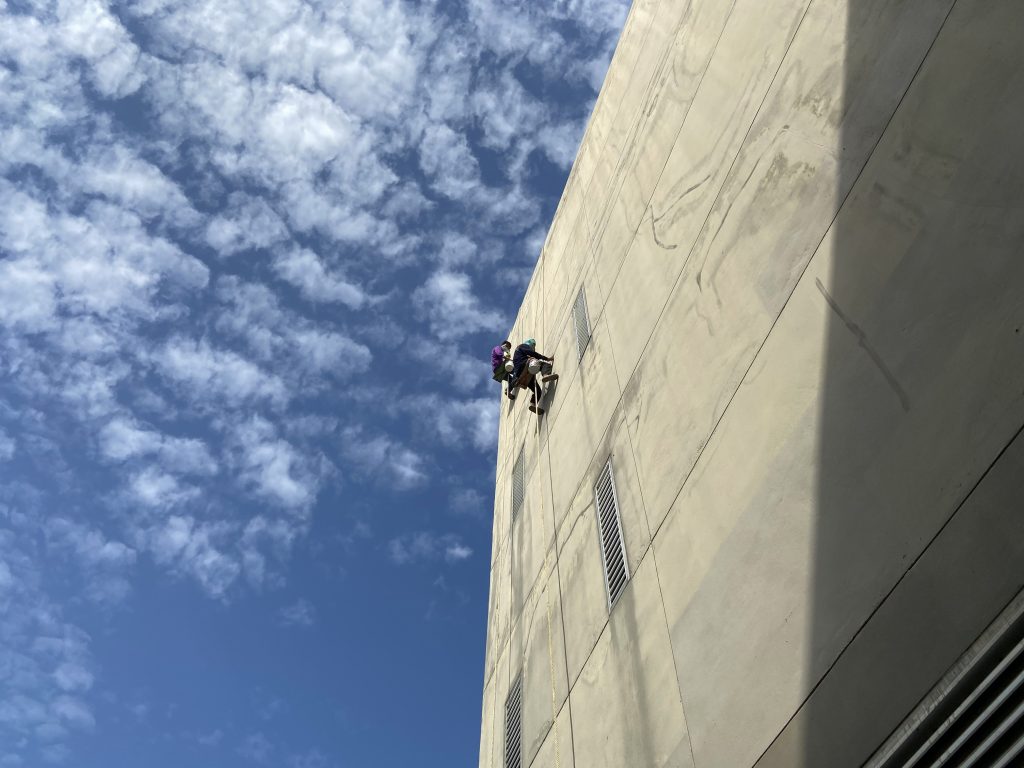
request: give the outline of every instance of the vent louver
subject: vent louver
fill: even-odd
[[[626,559],[611,459],[610,458],[601,473],[595,486],[595,496],[609,605],[609,609],[613,607],[629,579],[628,563]]]
[[[1006,626],[987,647],[971,660],[957,663],[958,672],[937,698],[928,712],[913,725],[905,724],[901,729],[903,734],[892,754],[880,762],[872,761],[879,768],[1003,768],[1024,765],[1024,615],[1020,615]]]
[[[591,337],[591,332],[584,290],[582,286],[573,305],[573,314],[576,336],[578,359],[581,360],[588,345]]]
[[[505,709],[505,768],[521,768],[521,673],[513,684],[506,700]]]
[[[520,450],[513,468],[512,479],[512,498],[511,503],[512,507],[511,512],[512,519],[514,519],[518,513],[523,501],[525,490],[524,445]]]

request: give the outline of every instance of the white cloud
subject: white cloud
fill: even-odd
[[[198,522],[190,516],[173,515],[147,529],[139,529],[138,534],[140,541],[153,555],[157,563],[171,568],[178,573],[191,576],[213,597],[223,597],[242,571],[236,556],[224,549],[230,542],[234,532],[230,524],[211,522]]]
[[[552,21],[570,21],[588,31],[587,40],[613,34],[610,44],[614,44],[629,7],[629,3],[616,0],[579,0],[541,4],[524,0],[470,0],[468,7],[470,16],[482,41],[493,50],[500,53],[522,55],[534,62],[551,66],[562,61],[574,52],[567,50],[564,39],[557,32]]]
[[[288,157],[289,161],[316,168],[325,166],[355,142],[356,121],[324,94],[313,93],[291,86],[284,86],[263,117],[260,127],[260,137],[268,150],[277,157]]]
[[[485,308],[474,293],[469,275],[463,272],[440,271],[434,273],[414,294],[414,300],[422,317],[427,320],[433,333],[442,340],[449,340],[482,330],[495,331],[505,325],[504,320],[497,311]]]
[[[432,86],[425,91],[427,102],[426,112],[431,120],[464,123],[469,114],[467,95],[473,92],[473,77],[478,54],[475,41],[464,35],[443,35],[437,42],[426,65],[429,71],[427,78]]]
[[[507,152],[517,139],[546,121],[547,107],[529,95],[511,71],[504,70],[478,84],[472,95],[473,109],[482,126],[484,143],[491,148]]]
[[[6,276],[29,298],[16,301],[14,311],[6,310],[12,321],[26,323],[27,330],[46,330],[54,326],[57,306],[76,314],[87,312],[115,320],[154,317],[153,299],[166,283],[189,289],[204,287],[209,274],[205,266],[162,238],[150,236],[138,214],[108,203],[92,202],[81,215],[67,213],[51,214],[42,202],[0,180],[0,246],[14,257],[6,264]]]
[[[388,543],[388,555],[395,564],[400,565],[441,560],[450,563],[456,563],[469,558],[474,551],[464,544],[457,534],[436,534],[431,532],[421,531],[404,535],[391,539]]]
[[[453,511],[459,514],[480,515],[488,511],[490,505],[489,500],[485,499],[484,495],[472,488],[460,488],[451,492],[450,497],[450,506]]]
[[[9,461],[14,455],[16,447],[16,443],[14,439],[7,434],[6,431],[0,428],[0,461]]]
[[[108,458],[115,460],[122,460],[155,452],[162,443],[161,436],[155,432],[139,428],[126,419],[120,418],[110,421],[102,430],[99,437],[101,451]]]
[[[284,382],[276,375],[262,369],[236,353],[229,350],[214,348],[206,340],[194,340],[178,337],[167,344],[152,357],[159,371],[169,379],[212,402],[239,405],[247,401],[266,401],[281,405],[288,400],[289,394]]]
[[[61,517],[54,517],[46,520],[45,531],[49,546],[66,557],[77,566],[85,593],[91,600],[109,605],[121,602],[130,590],[129,574],[136,561],[136,552],[132,547],[106,536],[101,530]]]
[[[473,551],[470,547],[457,543],[453,543],[446,546],[444,556],[446,561],[451,562],[458,562],[467,559],[472,555]]]
[[[128,488],[130,496],[134,501],[145,507],[164,509],[176,506],[195,498],[199,492],[195,487],[184,485],[174,476],[162,471],[156,467],[149,467],[136,473],[131,476]]]
[[[131,41],[123,26],[99,0],[62,0],[57,5],[57,16],[60,22],[56,36],[68,52],[81,57],[91,65],[93,83],[101,93],[109,97],[121,97],[134,92],[143,80],[137,69],[139,50]]]
[[[52,518],[47,521],[47,532],[60,544],[69,545],[87,566],[94,567],[104,566],[122,567],[131,565],[135,560],[134,550],[122,543],[107,538],[99,531],[63,518]]]
[[[99,447],[103,456],[117,462],[154,455],[158,457],[162,469],[175,471],[184,474],[208,475],[217,473],[217,464],[204,441],[194,438],[173,437],[142,427],[132,419],[123,416],[112,419],[99,432]]]
[[[55,292],[55,282],[52,275],[41,267],[37,260],[30,258],[0,261],[0,318],[5,326],[16,328],[20,327],[30,331],[41,330],[53,324],[57,304]]]
[[[237,545],[237,557],[247,582],[255,589],[260,589],[265,583],[282,584],[281,569],[288,560],[295,542],[307,532],[308,520],[303,510],[286,509],[281,513],[274,515],[266,513],[255,516],[247,522]]]
[[[537,134],[537,142],[551,161],[565,169],[570,168],[575,159],[583,133],[582,127],[574,122],[563,122],[559,123],[549,123],[539,130]]]
[[[10,766],[33,751],[63,753],[67,751],[66,741],[76,733],[91,731],[95,725],[91,696],[96,677],[89,634],[64,619],[61,608],[45,589],[44,570],[48,572],[55,565],[38,545],[41,519],[33,513],[13,513],[0,503],[0,605],[5,619],[0,623],[0,669],[4,670],[4,693],[0,700],[0,741],[5,747],[0,752]]]
[[[305,509],[315,500],[319,481],[309,461],[287,441],[279,437],[271,423],[255,416],[250,422],[237,427],[234,437],[237,445],[235,460],[243,480],[249,488],[270,503],[288,508]]]
[[[65,764],[71,755],[71,749],[64,744],[52,744],[40,748],[39,752],[44,762],[52,764]]]
[[[335,274],[329,273],[320,258],[309,249],[296,249],[285,255],[279,256],[274,263],[274,269],[281,278],[298,288],[304,297],[315,302],[338,302],[355,309],[362,307],[366,300],[366,295],[359,287]]]
[[[524,190],[521,184],[506,190],[497,190],[485,189],[477,201],[482,208],[483,219],[492,235],[499,235],[508,237],[521,235],[540,224],[540,208],[536,197]]]
[[[341,450],[345,458],[367,475],[393,483],[398,490],[406,490],[421,485],[427,478],[423,458],[414,451],[384,435],[371,435],[358,426],[344,429],[341,438]]]
[[[202,746],[209,747],[214,747],[220,744],[224,735],[222,729],[213,729],[215,730],[205,733],[200,733],[196,735],[196,742]]]
[[[236,749],[239,755],[253,762],[264,764],[268,762],[273,751],[273,746],[267,738],[262,732],[256,732],[248,735]]]
[[[141,13],[154,15],[153,19],[163,40],[184,50],[192,46],[240,70],[265,72],[270,82],[292,82],[308,90],[321,86],[342,109],[362,118],[393,114],[415,91],[419,51],[415,50],[409,38],[415,33],[431,36],[429,17],[410,17],[411,9],[400,3],[383,0],[360,0],[327,7],[286,0],[267,5],[256,15],[246,3],[235,0],[201,0],[173,4],[161,1],[142,4]]]
[[[288,768],[327,768],[331,764],[320,750],[313,749],[305,752],[294,754],[289,756],[287,764]]]
[[[437,343],[428,337],[410,340],[405,349],[410,359],[420,362],[423,376],[428,377],[463,394],[472,394],[484,386],[496,393],[498,385],[493,381],[489,360],[489,353],[493,343],[483,346],[482,353],[475,357],[453,348],[439,358]],[[495,341],[501,340],[496,336]]]
[[[54,671],[54,678],[59,688],[65,691],[86,691],[92,687],[94,680],[93,673],[79,663],[64,662]]]
[[[282,607],[279,613],[280,621],[286,626],[310,627],[315,623],[316,613],[314,606],[308,600],[302,599],[298,599],[297,601],[289,605]]]
[[[416,217],[433,207],[433,203],[425,197],[416,184],[409,182],[405,182],[392,188],[387,201],[382,208],[382,212],[391,219],[402,220]]]
[[[538,259],[545,243],[547,233],[544,228],[538,227],[526,239],[524,246],[524,254],[529,264],[533,265]]]
[[[417,418],[424,420],[424,414],[430,414],[429,425],[433,433],[447,446],[461,449],[472,448],[482,451],[492,450],[496,444],[499,413],[496,398],[487,397],[462,400],[433,398],[412,407],[413,411]]]
[[[34,734],[39,741],[44,743],[62,741],[70,735],[70,731],[64,726],[56,722],[50,721],[38,725],[34,730]],[[57,745],[49,744],[44,750],[58,749],[58,755],[63,745]],[[0,760],[0,765],[8,764]]]
[[[478,248],[475,241],[460,233],[450,232],[445,234],[439,248],[438,259],[444,266],[451,267],[471,263],[477,255]]]
[[[433,186],[440,192],[450,198],[461,199],[469,196],[481,185],[478,163],[470,148],[465,135],[458,133],[444,123],[426,125],[418,147],[421,168],[433,181]]]
[[[0,561],[0,591],[6,591],[13,585],[13,576],[10,567],[6,562]]]
[[[364,372],[369,366],[371,354],[367,347],[339,333],[311,328],[295,329],[290,335],[290,340],[301,363],[311,371],[322,372],[331,371],[341,375],[352,375]]]
[[[244,339],[250,350],[261,363],[276,368],[288,391],[308,390],[315,384],[308,377],[329,373],[336,375],[350,375],[364,372],[370,365],[372,354],[366,346],[330,328],[327,324],[316,325],[296,314],[282,309],[276,295],[264,285],[243,282],[235,278],[224,278],[218,282],[218,293],[225,306],[217,321],[218,328]]]
[[[286,240],[288,236],[287,228],[280,218],[262,198],[255,198],[239,193],[233,193],[228,207],[224,212],[212,218],[207,225],[205,235],[207,243],[223,255],[232,255],[244,250],[264,248],[268,248]]]
[[[95,724],[95,719],[89,707],[79,698],[69,695],[57,696],[52,705],[52,710],[62,721],[71,727],[87,730],[91,730]]]
[[[156,166],[142,159],[132,149],[114,144],[99,144],[75,172],[77,182],[88,192],[102,195],[112,202],[116,202],[139,215],[142,219],[149,221],[162,216],[179,225],[194,225],[200,218],[179,187]],[[62,170],[66,173],[71,169],[66,167]]]

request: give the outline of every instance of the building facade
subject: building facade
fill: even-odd
[[[999,688],[1004,670],[1020,671],[1024,531],[1024,2],[1012,0],[635,0],[510,337],[534,337],[559,374],[542,417],[501,400],[479,766],[490,768],[745,768],[927,765],[950,742],[957,765],[1024,765],[1016,687]]]

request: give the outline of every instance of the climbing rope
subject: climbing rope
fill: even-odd
[[[551,609],[550,590],[545,587],[545,592],[547,616],[547,639],[549,663],[549,677],[551,696],[551,707],[553,727],[556,768],[560,768],[560,742],[558,730],[558,723],[553,652],[551,634]],[[545,280],[546,266],[545,252],[542,248],[540,256],[541,286],[542,298],[546,298],[546,284]],[[540,425],[541,420],[538,416],[536,424],[537,452],[537,472],[541,472]],[[543,300],[540,314],[541,326],[541,336],[546,339],[546,314],[543,310]],[[557,538],[553,529],[552,551],[557,561]],[[546,554],[545,561],[545,568],[548,574],[544,583],[549,584],[551,571]],[[543,520],[544,506],[544,495],[542,487],[541,500],[541,511]],[[538,398],[538,409],[542,403],[542,398]]]
[[[545,586],[547,645],[549,664],[549,677],[551,700],[551,713],[553,726],[555,757],[555,768],[560,768],[560,743],[558,729],[557,707],[553,651],[551,631],[551,605],[549,584],[551,575],[550,558],[550,552],[545,557],[544,565],[545,577],[543,582]],[[536,427],[537,455],[536,472],[541,473],[540,425],[540,418],[538,418]],[[541,486],[540,501],[541,520],[544,520],[544,490]],[[552,542],[552,550],[556,545],[556,541]]]
[[[556,768],[560,768],[560,745],[558,731],[558,723],[556,707],[556,693],[554,677],[554,664],[551,635],[551,614],[550,593],[547,589],[545,590],[547,606],[547,635],[549,666],[549,675],[551,694],[551,707],[554,737],[555,759]]]
[[[491,657],[494,665],[494,669],[492,675],[492,703],[490,745],[490,751],[488,763],[489,768],[493,768],[493,759],[495,728],[495,721],[497,718],[497,690],[498,662],[497,656],[498,630],[497,626],[492,627],[492,653]],[[497,621],[499,610],[498,603],[500,590],[495,589],[494,621]]]
[[[552,636],[551,604],[549,584],[552,573],[550,552],[546,554],[542,570],[544,576],[542,582],[545,586],[547,651],[548,652],[552,729],[554,738],[555,764],[556,768],[561,768],[556,688]],[[495,724],[498,714],[497,688],[495,684],[492,698],[493,706],[491,726],[489,765],[493,768],[493,763],[495,740]],[[541,472],[540,419],[538,414],[535,432],[536,440],[536,472]],[[497,657],[498,631],[495,625],[492,637],[492,657],[496,666],[494,674],[497,675]],[[545,508],[543,487],[541,488],[540,499],[540,514],[543,521]],[[498,614],[499,590],[495,590],[495,605],[494,616],[496,621]],[[537,404],[539,408],[542,397],[537,397]],[[511,547],[511,519],[509,543]],[[512,422],[513,432],[515,428],[515,418]],[[557,545],[553,539],[552,550]],[[510,577],[510,590],[512,585]]]

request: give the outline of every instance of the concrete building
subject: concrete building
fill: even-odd
[[[561,375],[542,418],[502,400],[479,765],[543,768],[758,768],[931,765],[908,757],[918,746],[967,727],[959,714],[991,694],[989,670],[1020,669],[1021,610],[1024,558],[1024,4],[1020,0],[635,0],[510,338],[535,337]],[[991,735],[996,747],[970,763],[962,752],[950,765],[1024,765],[1012,748],[1021,726],[996,705],[968,748]]]

